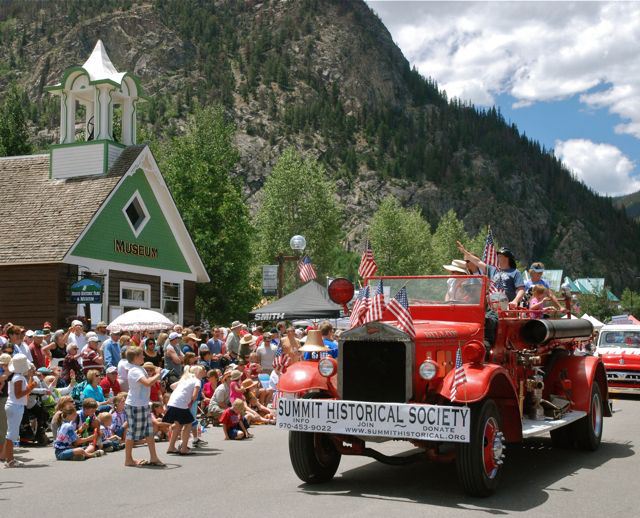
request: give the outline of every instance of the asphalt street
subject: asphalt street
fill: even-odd
[[[343,457],[337,476],[332,482],[319,486],[308,486],[299,481],[290,466],[286,433],[269,426],[254,427],[255,438],[247,441],[224,441],[221,429],[209,429],[205,435],[209,444],[194,456],[178,457],[164,454],[166,442],[158,445],[168,468],[124,468],[122,451],[84,462],[56,462],[51,448],[19,449],[17,457],[26,462],[25,468],[0,470],[0,508],[2,516],[38,517],[135,516],[173,517],[182,515],[225,516],[324,516],[402,517],[431,514],[439,517],[519,514],[525,516],[592,516],[625,517],[637,516],[640,505],[640,465],[636,452],[640,439],[640,398],[614,399],[615,416],[605,420],[603,443],[597,452],[552,449],[549,438],[534,439],[509,447],[502,484],[497,494],[484,500],[466,496],[458,485],[454,466],[421,463],[400,467],[387,466],[367,458]],[[383,444],[378,448],[389,455],[408,450],[404,442]],[[145,454],[144,448],[137,448],[136,457]]]

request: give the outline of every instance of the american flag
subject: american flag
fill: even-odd
[[[403,286],[395,295],[391,300],[387,306],[387,308],[396,318],[398,323],[398,327],[409,335],[413,339],[415,339],[416,333],[412,317],[410,313],[406,287]]]
[[[272,365],[274,369],[280,368],[281,372],[282,373],[286,372],[287,369],[290,364],[290,356],[287,354],[283,354],[283,350],[282,347],[278,347],[276,350]]]
[[[499,269],[496,271],[497,275],[497,279],[496,281],[489,279],[489,294],[500,293],[506,293],[506,288],[504,282],[502,278],[501,272]]]
[[[377,269],[377,265],[374,259],[373,254],[369,241],[367,241],[362,256],[358,271],[359,276],[364,279],[372,276],[376,273]]]
[[[482,258],[483,262],[489,266],[497,267],[497,256],[492,233],[491,228],[489,227]]]
[[[299,274],[300,280],[304,283],[308,282],[313,279],[316,279],[317,275],[311,260],[306,254],[299,263]]]
[[[385,308],[383,288],[383,283],[381,278],[374,294],[370,299],[368,311],[366,315],[363,323],[381,320],[384,308]]]
[[[354,302],[350,317],[350,324],[351,328],[357,327],[363,323],[368,312],[370,300],[369,295],[370,290],[368,284],[366,287],[360,290],[358,296]]]
[[[454,374],[451,390],[451,401],[455,401],[456,396],[458,387],[467,381],[462,362],[461,347],[459,346],[456,353],[455,369]]]

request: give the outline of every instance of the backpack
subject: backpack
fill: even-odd
[[[83,399],[83,390],[87,385],[87,381],[85,380],[78,383],[72,388],[70,395],[74,401],[77,407],[80,405]]]

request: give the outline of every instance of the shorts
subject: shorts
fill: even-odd
[[[220,418],[224,411],[224,409],[220,407],[218,403],[213,400],[212,400],[207,410],[207,415],[212,417],[216,419]]]
[[[63,461],[67,461],[74,460],[75,455],[74,454],[74,450],[72,449],[66,449],[64,450],[60,449],[56,449],[55,452],[55,456],[57,460]]]
[[[153,429],[148,406],[135,407],[130,405],[125,405],[125,410],[127,418],[128,426],[126,439],[135,441],[144,439],[153,436]]]
[[[192,424],[194,420],[194,416],[189,409],[185,409],[169,406],[162,420],[163,422],[172,424],[176,422],[182,425]]]
[[[227,432],[231,440],[232,439],[236,439],[237,436],[239,432],[243,432],[239,425],[233,427],[229,428]],[[247,419],[243,417],[243,423],[247,431],[249,427],[249,423]]]
[[[15,441],[19,441],[20,439],[19,432],[20,424],[24,413],[25,405],[17,405],[6,402],[5,408],[7,419],[7,425],[6,440]]]

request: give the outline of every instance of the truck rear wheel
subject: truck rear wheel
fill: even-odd
[[[592,387],[589,413],[583,418],[573,424],[575,437],[578,448],[591,451],[595,451],[599,446],[602,438],[604,410],[603,405],[603,400],[599,384],[594,380]]]
[[[293,468],[297,476],[303,481],[310,484],[329,482],[334,476],[338,468],[341,459],[341,455],[334,446],[328,434],[291,431],[289,435],[289,451]]]
[[[471,413],[470,443],[457,444],[456,466],[459,479],[465,491],[472,496],[483,497],[491,495],[498,486],[502,471],[504,444],[500,415],[496,404],[492,399],[488,399],[483,402],[472,406]]]

